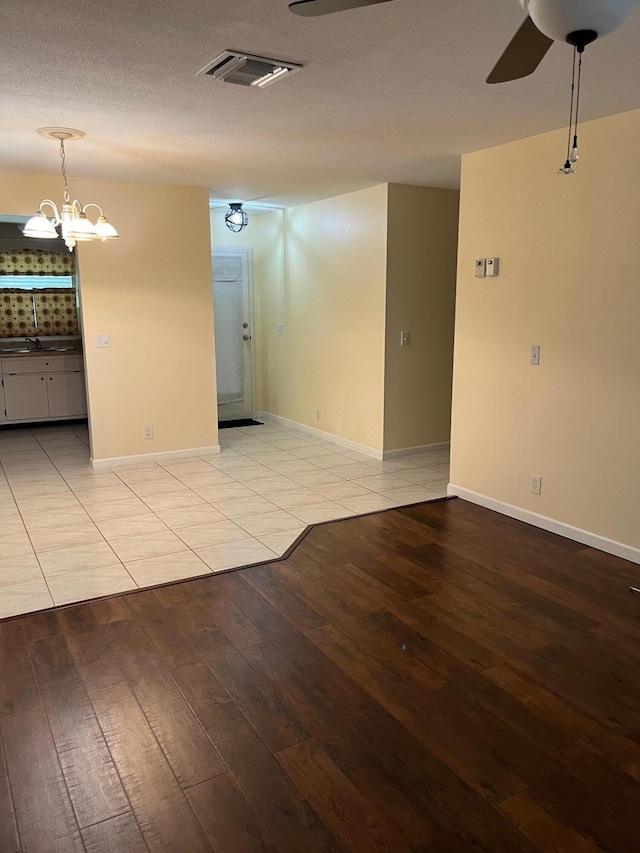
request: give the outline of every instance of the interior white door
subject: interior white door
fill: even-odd
[[[255,414],[253,382],[254,370],[252,274],[252,250],[248,248],[221,248],[214,248],[212,261],[213,271],[216,364],[218,404],[218,420],[223,421],[254,418]]]

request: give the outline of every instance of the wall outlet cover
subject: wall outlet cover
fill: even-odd
[[[110,335],[98,335],[96,338],[96,348],[106,348],[110,347]]]

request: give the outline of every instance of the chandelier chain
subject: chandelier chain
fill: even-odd
[[[64,190],[64,199],[65,203],[70,203],[70,197],[68,187],[66,168],[66,158],[64,144],[64,140],[60,138],[60,155],[62,163],[62,174],[63,176],[65,189]]]

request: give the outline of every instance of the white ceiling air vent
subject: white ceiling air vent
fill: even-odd
[[[213,79],[244,86],[255,86],[259,88],[263,88],[278,80],[284,79],[302,68],[301,64],[292,62],[253,55],[233,50],[226,50],[197,74],[213,77]]]

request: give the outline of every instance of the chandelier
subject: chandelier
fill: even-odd
[[[44,137],[58,140],[60,144],[60,151],[62,174],[64,185],[63,205],[60,212],[54,201],[47,199],[42,200],[35,215],[26,224],[23,230],[24,236],[43,239],[55,239],[59,236],[55,228],[60,227],[62,237],[71,252],[77,242],[86,241],[115,239],[119,236],[115,228],[109,223],[100,205],[93,203],[83,205],[77,199],[71,200],[68,187],[66,168],[65,141],[81,139],[85,136],[84,132],[67,128],[40,128],[37,132]],[[95,224],[86,216],[87,208],[96,208],[99,214]],[[49,219],[44,212],[48,207],[53,215]]]

